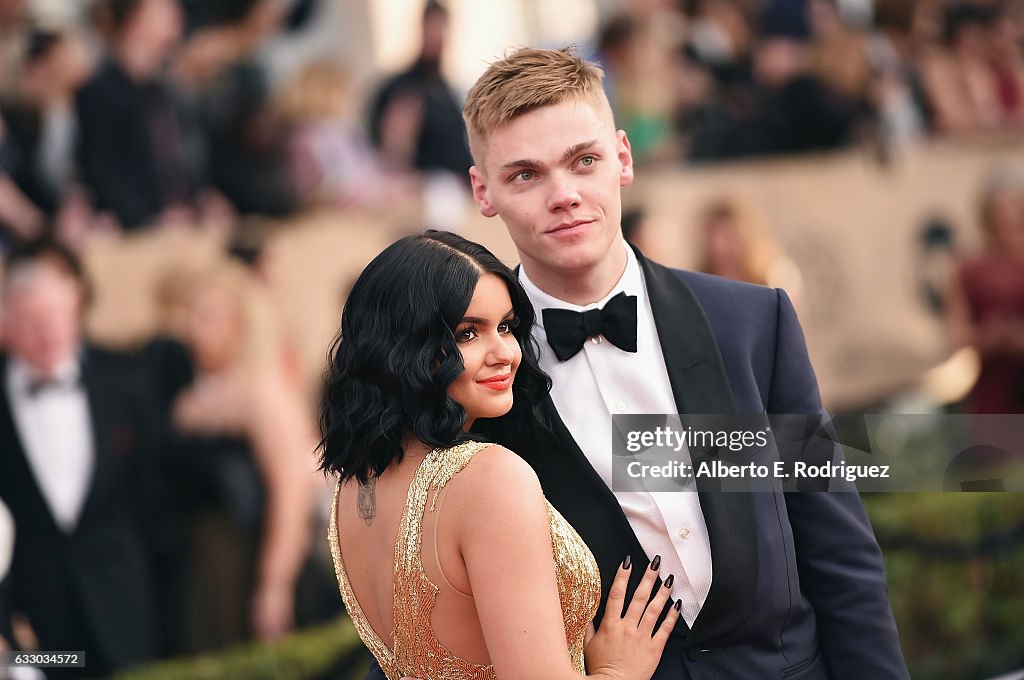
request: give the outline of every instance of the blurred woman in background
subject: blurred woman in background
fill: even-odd
[[[979,215],[984,241],[983,249],[979,254],[963,261],[950,291],[949,306],[952,339],[955,346],[973,346],[981,357],[981,372],[968,398],[969,409],[974,413],[1024,413],[1024,191],[1018,181],[996,178],[985,190],[979,204]]]
[[[398,168],[385,169],[358,120],[350,79],[345,68],[327,59],[310,62],[286,87],[277,105],[281,117],[289,129],[289,148],[293,177],[301,201],[306,205],[319,205],[344,209],[380,210],[393,206],[396,200],[415,200],[418,187],[415,174]]]
[[[190,286],[187,303],[186,343],[192,358],[194,379],[174,398],[171,417],[177,436],[175,463],[181,466],[182,490],[192,494],[191,552],[186,572],[186,646],[194,650],[221,646],[254,635],[261,639],[274,639],[289,631],[293,626],[295,588],[310,550],[315,492],[321,483],[314,475],[310,454],[316,443],[315,425],[296,372],[289,370],[286,351],[269,302],[250,273],[239,265],[228,265],[195,277]]]
[[[705,209],[700,222],[697,271],[755,284],[782,288],[786,290],[798,311],[802,309],[803,291],[802,277],[794,262],[782,253],[780,249],[764,230],[752,212],[735,199],[722,197],[711,201]]]

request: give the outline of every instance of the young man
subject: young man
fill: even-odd
[[[612,493],[612,414],[820,414],[824,413],[798,321],[785,292],[662,267],[629,248],[622,238],[620,190],[634,179],[629,138],[615,126],[597,68],[566,51],[523,49],[492,65],[470,91],[464,112],[475,165],[470,172],[476,201],[483,215],[502,218],[521,257],[520,277],[537,310],[542,365],[554,380],[548,407],[553,431],[509,432],[496,423],[489,434],[531,462],[548,498],[584,538],[599,563],[605,595],[623,553],[644,566],[659,554],[662,574],[674,573],[673,598],[682,601],[683,616],[663,655],[655,679],[789,678],[802,680],[908,678],[888,600],[882,557],[857,493],[645,493]]]

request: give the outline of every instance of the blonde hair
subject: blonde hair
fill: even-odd
[[[742,280],[761,285],[769,285],[771,281],[771,271],[773,264],[780,255],[779,251],[773,240],[769,237],[758,215],[751,209],[736,198],[726,196],[716,198],[708,203],[703,212],[701,222],[706,230],[701,236],[704,241],[698,271],[714,274],[718,273],[710,260],[707,245],[707,227],[716,222],[725,222],[732,230],[734,242],[737,247]]]
[[[268,294],[249,269],[239,263],[227,261],[205,269],[191,272],[185,292],[190,309],[204,293],[214,290],[221,290],[227,293],[231,304],[240,321],[241,342],[233,364],[250,375],[272,374],[280,369],[283,346],[283,334]]]
[[[345,68],[331,60],[324,59],[311,62],[305,66],[291,82],[286,85],[280,97],[276,102],[278,111],[286,121],[299,124],[335,119],[340,117],[346,113],[345,102],[350,89],[350,78]]]
[[[577,99],[581,99],[609,106],[602,87],[603,71],[599,66],[578,56],[572,46],[558,50],[529,48],[520,48],[504,58],[492,63],[469,91],[463,111],[471,151],[475,160],[479,162],[483,145],[491,132],[523,114],[535,109]]]

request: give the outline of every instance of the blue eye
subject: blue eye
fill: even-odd
[[[515,179],[523,181],[530,181],[535,175],[533,171],[529,170],[524,170],[516,174]]]

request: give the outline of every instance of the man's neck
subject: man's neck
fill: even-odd
[[[613,246],[607,256],[590,268],[575,270],[556,270],[533,261],[523,261],[522,265],[531,282],[543,292],[565,302],[581,306],[596,302],[606,297],[620,280],[625,270],[628,259],[624,244],[619,243],[617,247]]]

